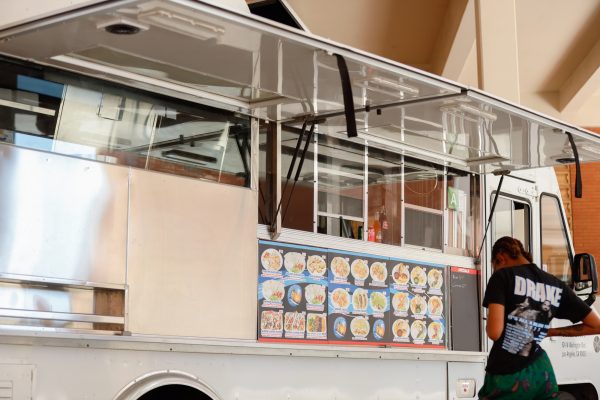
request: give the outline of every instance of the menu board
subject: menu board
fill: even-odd
[[[310,341],[327,339],[327,251],[324,249],[262,241],[259,244],[259,283],[258,287],[259,317],[259,338]]]
[[[389,345],[437,348],[446,348],[445,292],[446,270],[444,266],[375,256],[366,254],[265,241],[259,241],[258,336],[261,341],[292,341],[383,346]]]
[[[444,316],[445,296],[445,266],[412,262],[391,259],[390,286],[391,308],[391,340],[393,345],[445,348],[445,333],[446,321]]]

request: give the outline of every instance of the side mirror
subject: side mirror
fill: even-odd
[[[591,288],[590,296],[589,300],[593,303],[594,296],[598,291],[598,281],[597,270],[594,257],[588,253],[575,254],[572,270],[573,281],[575,290],[580,290],[588,288]]]

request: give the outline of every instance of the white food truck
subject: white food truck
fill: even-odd
[[[590,256],[575,257],[552,165],[600,161],[600,139],[591,133],[439,77],[243,12],[193,0],[142,0],[88,1],[76,6],[65,0],[45,3],[43,10],[21,9],[23,15],[0,23],[0,397],[8,399],[201,399],[224,400],[307,399],[473,399],[482,383],[488,347],[481,297],[491,269],[487,255],[495,238],[510,234],[522,240],[539,266],[573,285],[591,305],[597,284],[595,266]],[[600,376],[593,371],[600,360],[600,337],[550,338],[543,343],[554,363],[561,388],[583,398],[598,399]]]

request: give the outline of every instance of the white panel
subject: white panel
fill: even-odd
[[[134,333],[252,339],[256,337],[257,245],[256,234],[257,192],[247,189],[132,169],[131,178],[130,220],[128,247],[129,324],[127,329]]]
[[[32,399],[33,365],[4,364],[0,364],[0,399],[23,400],[28,400]]]
[[[92,340],[90,348],[39,346],[32,352],[30,346],[16,345],[0,345],[0,359],[30,359],[37,367],[35,390],[32,399],[131,399],[115,395],[136,381],[147,382],[145,391],[162,384],[171,383],[168,378],[186,374],[191,378],[186,384],[208,386],[217,396],[215,400],[391,400],[405,399],[438,400],[447,399],[446,361],[421,361],[335,358],[201,353],[178,351],[141,351],[96,349]],[[57,360],[65,360],[57,369]],[[152,379],[152,373],[163,372]]]

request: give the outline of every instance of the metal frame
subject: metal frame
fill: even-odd
[[[67,279],[43,277],[44,276],[33,276],[0,272],[0,282],[34,284],[46,284],[60,286],[65,286],[82,289],[87,289],[91,290],[97,288],[102,289],[125,290],[126,285],[120,284],[101,283],[97,282],[83,281]]]
[[[476,268],[473,257],[443,253],[440,249],[428,249],[421,247],[407,245],[403,246],[391,245],[340,237],[286,228],[283,228],[278,240],[283,242],[301,245],[337,249],[344,251],[358,252],[368,254],[376,254],[385,257],[414,260],[422,262],[457,266],[472,269]],[[267,225],[257,225],[257,239],[271,240]]]
[[[53,312],[43,311],[23,310],[7,308],[0,308],[0,317],[21,318],[28,318],[44,320],[69,321],[76,322],[99,323],[124,324],[124,317],[107,316],[87,314],[75,313]]]

